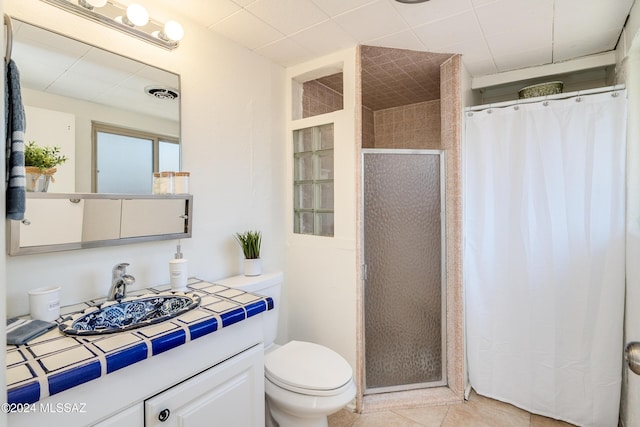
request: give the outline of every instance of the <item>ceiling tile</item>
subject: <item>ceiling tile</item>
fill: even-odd
[[[487,59],[476,61],[467,61],[463,55],[462,60],[469,73],[473,76],[477,76],[490,75],[499,72],[492,59]]]
[[[35,49],[45,51],[58,51],[62,53],[60,60],[66,63],[71,64],[84,55],[91,49],[91,46],[75,40],[70,40],[66,37],[32,25],[18,25],[14,31],[15,39],[19,38],[23,41],[25,46],[33,46]],[[20,44],[20,41],[15,42]]]
[[[376,45],[377,46],[381,46],[393,48],[421,51],[425,51],[426,50],[424,45],[416,35],[410,30],[406,30],[400,32],[369,41],[364,43]]]
[[[620,29],[624,23],[632,5],[634,0],[615,0],[611,1],[599,0],[584,1],[576,0],[564,0],[555,2],[555,31],[572,31],[578,29],[588,30],[591,26],[595,25],[601,28],[611,29],[616,28]],[[581,13],[575,13],[578,9]]]
[[[197,23],[202,25],[208,27],[236,12],[242,7],[230,0],[189,0],[189,8],[185,9],[185,0],[154,0],[154,3],[158,3],[170,9],[184,13]]]
[[[381,37],[388,34],[398,32],[406,28],[406,24],[395,9],[387,0],[380,0],[376,2],[335,17],[334,20],[347,32],[360,42]]]
[[[551,50],[545,47],[540,49],[523,51],[514,53],[514,52],[504,56],[493,56],[499,72],[509,71],[532,66],[548,64],[552,62]]]
[[[614,48],[619,35],[617,29],[601,32],[591,32],[579,38],[573,38],[569,40],[561,41],[557,40],[554,44],[554,48],[553,61],[562,61],[611,50]]]
[[[490,51],[493,56],[503,56],[508,55],[514,52],[518,52],[544,48],[551,53],[553,44],[552,34],[551,31],[539,31],[529,28],[523,28],[522,30],[511,33],[507,33],[499,35],[487,36],[486,41]]]
[[[264,46],[284,37],[284,35],[275,29],[245,10],[241,10],[216,24],[211,27],[211,29],[251,50]]]
[[[332,17],[371,3],[378,1],[379,0],[311,0],[328,15]]]
[[[438,1],[434,0],[425,3],[417,4],[408,4],[392,2],[394,7],[411,27],[422,25],[431,22],[443,19],[467,11],[472,10],[472,5],[471,0],[456,0]]]
[[[481,39],[483,36],[473,11],[468,11],[461,14],[414,28],[416,34],[429,50],[437,49],[442,47],[460,43],[470,40]]]
[[[475,8],[476,14],[481,28],[486,36],[506,34],[516,34],[521,28],[533,29],[551,34],[553,22],[553,10],[554,0],[501,0]]]
[[[141,69],[135,73],[137,77],[153,82],[159,85],[175,88],[179,88],[179,76],[175,74],[169,72],[152,66],[146,66]]]
[[[622,26],[626,19],[632,0],[621,0],[613,2],[586,2],[580,6],[581,14],[572,13],[570,7],[576,5],[575,0],[566,0],[556,4],[556,13],[554,25],[554,60],[573,58],[589,54],[613,49],[619,38]],[[584,15],[597,17],[597,19],[581,19]]]
[[[245,9],[258,17],[279,31],[285,34],[291,34],[306,28],[317,24],[330,18],[310,0],[257,0]]]
[[[436,49],[432,49],[433,52],[461,54],[464,60],[472,62],[477,62],[487,60],[493,63],[490,52],[483,38],[474,39],[451,45],[444,46]]]
[[[356,40],[333,21],[326,21],[295,34],[290,38],[306,49],[318,55],[323,55],[353,46],[357,44]]]
[[[285,67],[313,59],[316,55],[289,38],[285,38],[255,50],[255,52],[273,60]]]

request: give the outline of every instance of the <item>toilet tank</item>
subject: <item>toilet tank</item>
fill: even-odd
[[[273,298],[274,304],[274,308],[264,314],[263,332],[264,336],[264,344],[265,348],[270,347],[275,341],[277,335],[278,323],[278,316],[280,305],[280,295],[283,278],[282,272],[270,272],[255,276],[249,276],[239,275],[226,278],[213,282],[231,288],[236,288],[244,291]]]

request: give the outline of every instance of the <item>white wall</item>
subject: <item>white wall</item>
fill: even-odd
[[[356,183],[358,179],[355,137],[355,49],[350,49],[287,69],[287,118],[291,118],[292,104],[292,78],[303,75],[316,78],[314,70],[327,69],[335,70],[332,65],[342,64],[344,80],[343,110],[309,118],[289,121],[287,140],[287,183],[293,182],[293,152],[292,130],[310,127],[330,122],[334,122],[334,237],[323,237],[297,234],[293,234],[293,190],[291,184],[287,184],[286,211],[286,285],[284,292],[288,314],[288,338],[315,342],[328,347],[342,355],[356,372],[356,292],[357,288],[356,241]]]
[[[4,12],[18,18],[181,75],[183,168],[191,172],[191,190],[194,196],[193,238],[181,241],[183,252],[189,260],[189,275],[210,280],[241,273],[242,254],[232,236],[234,232],[255,228],[263,231],[263,261],[265,269],[284,269],[284,87],[284,69],[216,35],[183,17],[175,17],[185,26],[185,37],[178,49],[170,52],[78,17],[36,0],[4,0]],[[58,284],[62,286],[62,305],[107,294],[110,284],[111,267],[118,262],[130,262],[129,272],[137,278],[136,287],[168,282],[168,260],[174,255],[176,242],[168,241],[114,247],[5,258],[6,266],[8,315],[28,313],[27,290],[41,286]],[[155,19],[166,20],[168,15],[150,0],[139,0]]]
[[[30,106],[23,102],[26,116],[29,117],[29,125],[26,129],[24,138],[25,142],[34,142],[41,147],[47,146],[60,148],[60,154],[65,156],[67,160],[63,164],[56,167],[57,171],[49,185],[47,192],[71,193],[76,191],[75,182],[75,170],[76,162],[75,149],[76,145],[75,136],[75,115],[58,111]]]

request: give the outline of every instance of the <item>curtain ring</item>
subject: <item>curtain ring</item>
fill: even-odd
[[[543,106],[548,106],[549,104],[549,102],[548,101],[544,101],[543,104]]]
[[[577,101],[575,102],[582,102],[582,98],[581,96],[577,96],[575,100]]]

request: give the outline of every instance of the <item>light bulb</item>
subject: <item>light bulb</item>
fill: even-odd
[[[133,25],[138,26],[143,26],[147,24],[149,20],[149,15],[146,9],[142,6],[136,3],[129,5],[126,12],[127,18]]]
[[[164,26],[164,33],[168,39],[174,41],[178,41],[182,39],[184,35],[184,30],[182,26],[178,22],[174,21],[167,21]]]

